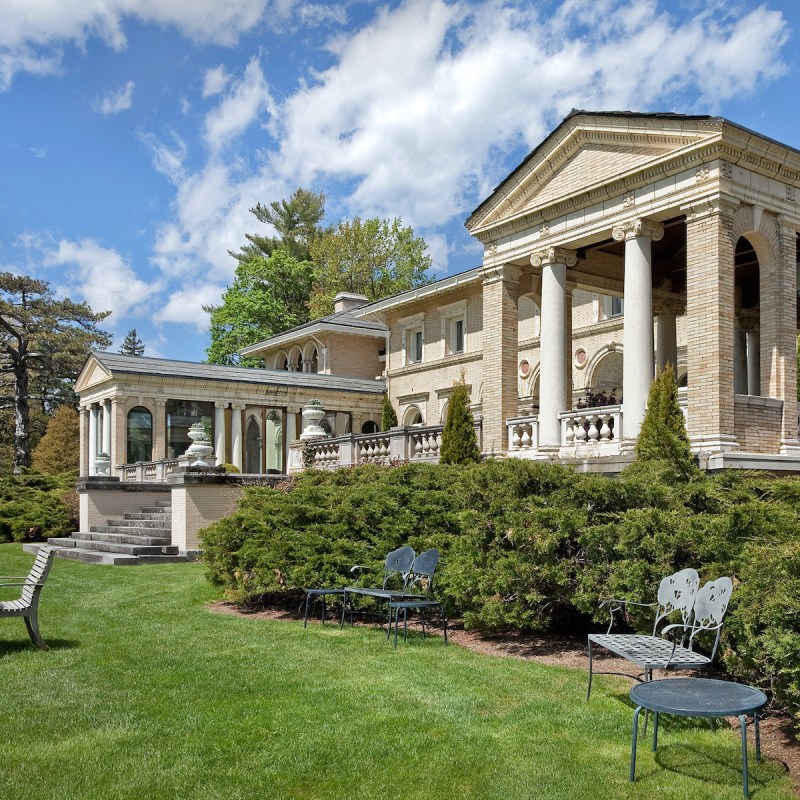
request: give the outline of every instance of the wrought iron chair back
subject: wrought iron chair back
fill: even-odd
[[[427,597],[431,595],[434,581],[434,576],[440,555],[438,549],[432,548],[418,555],[414,560],[411,569],[407,586],[407,592],[411,593],[415,587],[424,588],[424,595]]]
[[[689,635],[688,646],[691,650],[695,638],[699,633],[716,631],[715,641],[710,659],[714,660],[720,639],[721,631],[733,589],[733,583],[730,577],[721,577],[715,580],[707,582],[697,593],[694,604],[694,612]]]
[[[382,588],[386,590],[388,581],[395,575],[400,575],[404,589],[407,589],[409,580],[415,560],[415,551],[409,546],[404,546],[393,551],[388,554],[385,562]]]
[[[700,582],[699,576],[696,570],[692,568],[688,568],[663,578],[659,586],[657,597],[658,608],[653,628],[653,635],[656,635],[659,623],[676,611],[680,613],[682,624],[688,627],[692,619],[696,596]]]

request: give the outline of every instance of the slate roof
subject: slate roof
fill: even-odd
[[[270,369],[235,367],[165,359],[133,356],[94,350],[91,355],[104,367],[113,374],[125,374],[194,379],[200,381],[232,382],[332,390],[381,394],[385,392],[385,381]]]

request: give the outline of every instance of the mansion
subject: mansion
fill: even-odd
[[[234,464],[244,475],[214,478],[231,497],[250,476],[282,475],[300,470],[310,457],[321,468],[392,459],[436,461],[452,385],[463,375],[469,391],[479,444],[486,455],[560,460],[586,470],[617,472],[630,461],[656,369],[674,365],[691,444],[705,468],[745,467],[800,472],[796,365],[800,152],[719,117],[574,110],[470,215],[465,226],[483,245],[483,262],[470,270],[376,302],[349,293],[337,296],[334,313],[245,348],[242,354],[263,359],[264,369],[237,368],[92,352],[80,376],[82,526],[119,504],[126,490],[147,493],[173,486],[173,539],[176,521],[174,487],[204,484],[190,453],[192,426],[202,422],[213,449],[209,464]],[[196,499],[180,513],[205,521],[222,515],[224,502]],[[397,428],[380,432],[382,397],[387,393],[400,421]],[[97,502],[99,486],[115,501]],[[188,531],[180,546],[193,549]]]

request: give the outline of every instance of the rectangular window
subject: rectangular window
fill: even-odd
[[[623,298],[621,297],[611,296],[611,307],[610,316],[612,317],[623,316],[624,305]]]
[[[422,361],[423,353],[423,332],[422,328],[416,328],[408,331],[407,336],[407,358],[409,363],[417,363]]]
[[[460,353],[464,352],[464,318],[458,318],[451,321],[450,332],[450,351],[453,353]]]

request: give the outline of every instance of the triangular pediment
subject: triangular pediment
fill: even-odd
[[[75,388],[75,392],[79,394],[84,391],[102,383],[106,382],[113,377],[112,373],[104,366],[100,363],[96,356],[92,353],[87,360],[76,381]]]
[[[676,159],[720,135],[721,121],[713,118],[684,118],[677,115],[625,117],[612,115],[605,117],[580,114],[566,120],[510,174],[468,220],[467,227],[473,233],[484,231],[520,217],[541,212],[564,200],[584,194],[644,171],[665,160]]]

